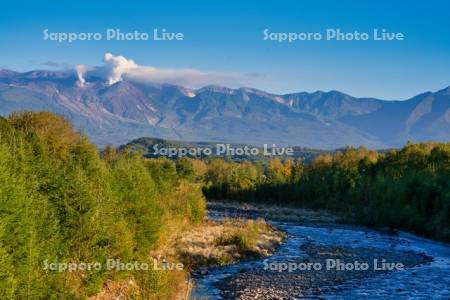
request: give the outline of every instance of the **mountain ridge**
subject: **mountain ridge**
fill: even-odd
[[[193,89],[170,84],[145,82],[126,79],[110,85],[98,77],[89,77],[81,84],[74,71],[49,71],[41,70],[22,73],[8,70],[0,70],[0,114],[4,116],[18,110],[47,110],[64,115],[102,147],[107,144],[119,145],[143,136],[190,141],[216,141],[259,145],[275,143],[281,146],[297,146],[327,149],[363,145],[370,148],[397,147],[409,140],[418,141],[431,140],[450,141],[450,86],[435,92],[425,92],[405,100],[390,101],[367,97],[358,98],[335,90],[328,91],[302,92],[279,95],[248,87],[233,89],[227,87],[214,85]]]

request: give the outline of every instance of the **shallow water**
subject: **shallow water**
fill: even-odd
[[[412,251],[424,253],[429,256],[433,257],[433,261],[429,264],[422,265],[395,272],[383,273],[371,278],[347,281],[338,285],[333,285],[333,291],[314,296],[314,299],[439,299],[450,299],[450,246],[445,244],[417,237],[409,234],[403,233],[393,236],[365,228],[348,226],[344,228],[336,229],[328,227],[309,226],[287,223],[272,222],[272,224],[287,232],[288,236],[286,240],[271,257],[262,259],[242,262],[234,265],[209,269],[206,275],[193,275],[194,285],[189,299],[221,299],[220,291],[215,285],[230,276],[253,269],[264,268],[264,260],[268,258],[268,262],[278,262],[306,258],[307,254],[299,248],[306,243],[350,247],[370,247],[399,252],[406,251]]]

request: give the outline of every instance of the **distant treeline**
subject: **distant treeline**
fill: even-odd
[[[169,299],[186,274],[163,271],[122,271],[101,269],[88,271],[61,272],[47,269],[51,263],[101,263],[104,267],[107,259],[119,259],[123,262],[143,261],[153,266],[151,252],[165,245],[170,236],[188,225],[202,220],[205,213],[204,198],[199,184],[184,176],[183,166],[166,159],[145,159],[140,154],[124,150],[119,153],[114,148],[108,148],[100,155],[96,147],[83,136],[73,131],[71,125],[61,117],[48,113],[26,113],[12,114],[8,119],[0,118],[0,299],[60,299],[83,298],[97,293],[109,282],[120,286],[120,282],[125,282],[127,294],[135,299],[161,298]]]
[[[145,137],[141,137],[130,142],[120,147],[119,150],[127,148],[134,151],[142,152],[145,157],[150,158],[155,158],[165,156],[170,158],[170,155],[155,153],[155,149],[191,149],[200,154],[198,155],[185,154],[185,157],[196,159],[210,160],[212,157],[239,162],[244,161],[251,161],[256,162],[263,161],[267,161],[275,157],[282,159],[300,159],[305,163],[309,163],[317,156],[323,154],[327,154],[335,152],[335,150],[323,150],[299,147],[290,147],[293,151],[292,155],[281,154],[277,153],[277,155],[263,155],[264,151],[262,146],[256,147],[244,144],[201,142],[189,142],[177,141],[155,138]],[[225,145],[232,149],[240,149],[247,147],[258,150],[258,155],[250,154],[235,155],[229,154],[217,154],[217,150]],[[211,150],[212,155],[205,155],[197,149],[206,149]],[[273,145],[266,145],[271,154]],[[177,155],[171,158],[177,158]]]
[[[450,144],[434,143],[413,144],[409,142],[404,148],[381,153],[361,148],[349,148],[337,153],[317,156],[311,163],[306,165],[299,161],[274,159],[266,163],[254,163],[248,162],[238,163],[220,160],[209,161],[204,176],[204,193],[208,198],[219,199],[228,199],[324,209],[342,212],[360,223],[372,226],[389,227],[411,231],[418,234],[450,242]]]

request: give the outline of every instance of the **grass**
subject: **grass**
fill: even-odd
[[[248,253],[257,252],[257,244],[259,236],[263,233],[268,231],[269,227],[267,223],[261,219],[256,220],[258,221],[250,220],[236,220],[226,219],[224,222],[225,229],[223,235],[219,236],[215,241],[216,246],[229,246],[233,245],[237,247],[238,251],[242,253]]]
[[[226,219],[223,221],[206,221],[181,236],[176,243],[175,250],[180,260],[191,270],[216,265],[224,265],[234,263],[243,259],[253,258],[266,256],[273,252],[278,245],[280,245],[284,237],[284,233],[272,227],[263,220]]]

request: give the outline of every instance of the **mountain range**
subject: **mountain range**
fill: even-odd
[[[51,111],[65,116],[80,130],[84,132],[100,146],[124,144],[135,138],[146,136],[175,140],[242,143],[254,145],[273,144],[280,146],[296,146],[325,149],[334,149],[349,145],[356,146],[362,145],[375,149],[397,147],[408,141],[450,141],[450,87],[434,92],[425,92],[409,99],[388,101],[371,98],[357,98],[338,91],[318,91],[311,93],[304,92],[278,95],[250,88],[233,89],[221,86],[209,86],[199,89],[191,89],[174,85],[152,83],[125,79],[112,85],[97,77],[88,77],[81,83],[73,71],[33,71],[20,73],[8,70],[0,70],[0,114],[5,116],[15,111],[27,110],[36,111]]]

